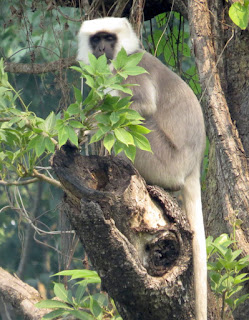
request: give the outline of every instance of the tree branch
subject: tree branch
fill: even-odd
[[[34,176],[40,180],[44,181],[56,187],[61,188],[62,188],[61,183],[55,179],[50,178],[47,176],[38,172],[37,170],[33,169],[33,176]]]
[[[32,178],[34,179],[30,179],[21,181],[8,181],[0,180],[0,185],[9,186],[14,186],[12,185],[18,186],[25,185],[37,182],[38,181],[40,180],[37,178]]]
[[[18,278],[13,276],[9,273],[0,267],[0,295],[4,301],[10,303],[16,311],[22,315],[24,319],[31,320],[39,320],[46,314],[52,310],[46,309],[39,309],[34,306],[37,302],[41,301],[42,299],[40,295],[37,290],[23,282]]]
[[[39,64],[35,63],[26,63],[28,64],[21,63],[5,62],[5,71],[8,72],[14,73],[33,74],[38,74],[57,71],[63,69],[67,68],[73,65],[77,64],[75,57],[71,57],[69,58],[65,58],[55,61],[47,63],[43,63]]]

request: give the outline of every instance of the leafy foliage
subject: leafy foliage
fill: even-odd
[[[43,319],[53,319],[59,316],[71,315],[78,319],[88,320],[103,319],[104,315],[109,315],[108,319],[117,320],[122,320],[118,314],[115,306],[113,300],[109,300],[107,294],[103,293],[99,293],[92,295],[88,293],[87,285],[91,283],[100,283],[101,281],[98,275],[95,271],[87,270],[65,270],[54,275],[59,276],[70,276],[71,280],[85,278],[76,283],[77,288],[75,291],[75,295],[73,295],[72,290],[66,289],[62,283],[54,283],[54,293],[57,300],[44,300],[37,303],[35,307],[42,308],[56,309],[44,316]]]
[[[231,245],[236,243],[226,234],[222,234],[214,240],[212,236],[209,236],[206,241],[207,248],[208,264],[209,275],[211,282],[211,288],[215,293],[219,297],[222,299],[222,305],[221,318],[224,319],[224,310],[225,302],[233,311],[237,308],[239,304],[243,303],[247,299],[249,298],[249,294],[245,294],[241,296],[233,296],[240,291],[243,287],[242,283],[249,280],[248,273],[241,273],[241,270],[249,266],[249,256],[239,258],[243,250],[232,250]],[[215,260],[211,262],[211,257],[215,258]]]
[[[191,45],[189,35],[189,26],[187,21],[177,12],[171,11],[173,12],[160,14],[154,19],[153,24],[155,31],[149,35],[147,40],[148,44],[148,50],[150,50],[152,54],[156,56],[184,79],[190,86],[196,95],[200,94],[201,90],[194,60],[191,54]]]
[[[241,0],[243,1],[231,3],[232,4],[229,9],[229,16],[233,22],[243,30],[244,30],[247,28],[249,20],[249,0]]]
[[[134,161],[137,147],[143,150],[151,151],[149,141],[143,136],[150,131],[142,125],[143,118],[134,110],[130,109],[132,92],[130,88],[131,84],[123,84],[123,80],[130,76],[137,75],[147,72],[137,65],[142,58],[143,53],[135,53],[129,57],[123,48],[113,63],[115,73],[111,72],[104,55],[97,59],[93,55],[89,55],[90,65],[86,65],[80,62],[80,67],[73,67],[85,80],[91,91],[84,101],[80,90],[74,87],[75,102],[60,114],[56,115],[52,112],[44,119],[37,117],[35,113],[31,112],[21,98],[20,92],[16,92],[8,80],[8,75],[4,72],[3,61],[0,66],[0,117],[0,152],[2,179],[11,171],[16,175],[22,178],[34,175],[34,169],[42,157],[52,154],[58,148],[65,144],[68,140],[77,147],[79,146],[78,131],[83,135],[85,131],[96,131],[91,139],[91,143],[101,140],[110,154],[113,150],[116,155],[123,151],[130,160]],[[115,90],[123,92],[126,96],[122,98],[109,94]],[[15,105],[18,98],[21,102],[24,111],[19,110]]]

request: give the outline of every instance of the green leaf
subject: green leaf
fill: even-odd
[[[226,299],[225,300],[225,301],[232,310],[234,309],[234,300],[230,298]]]
[[[244,303],[244,301],[248,299],[249,298],[249,294],[246,294],[241,296],[237,299],[235,299],[234,304],[234,310],[239,304]]]
[[[143,135],[139,133],[133,132],[132,133],[132,134],[135,144],[139,149],[147,151],[152,152],[149,140]]]
[[[13,117],[8,123],[10,126],[15,123],[19,122],[20,121],[20,117]]]
[[[96,300],[91,297],[93,296],[89,297],[91,298],[90,301],[90,309],[92,313],[96,318],[101,314],[102,310],[101,306],[99,304],[97,300],[96,302]]]
[[[95,118],[99,124],[100,123],[101,123],[108,126],[110,123],[110,117],[108,115],[101,113],[99,115],[98,113],[95,117]]]
[[[101,55],[97,60],[96,69],[96,73],[100,75],[104,75],[104,77],[100,79],[104,82],[103,83],[107,80],[108,83],[109,79],[108,75],[110,75],[112,74],[109,67],[107,63],[107,60],[106,55]]]
[[[47,118],[45,119],[44,124],[44,128],[46,132],[52,132],[50,131],[54,130],[55,125],[56,121],[56,118],[54,112],[51,112]]]
[[[247,273],[243,273],[241,274],[240,274],[234,278],[234,283],[235,285],[243,282],[249,280],[249,277],[245,277],[249,274]]]
[[[75,98],[78,103],[81,103],[82,101],[82,94],[80,90],[74,86],[73,86]]]
[[[43,308],[54,309],[58,308],[62,309],[73,310],[72,307],[68,306],[67,304],[60,301],[54,300],[43,300],[39,302],[34,305],[38,308]]]
[[[35,146],[35,150],[38,157],[42,155],[42,154],[45,150],[45,137],[40,135],[40,137],[39,135]]]
[[[54,153],[55,147],[54,143],[53,143],[49,137],[45,137],[45,146],[47,150],[51,153]]]
[[[119,96],[116,104],[115,110],[119,110],[125,108],[126,108],[126,111],[131,104],[131,98],[132,97],[128,96],[127,97],[120,99]],[[118,97],[114,97],[112,98],[116,98]],[[129,110],[131,110],[130,108]]]
[[[108,151],[111,155],[111,150],[114,144],[115,140],[114,136],[112,136],[114,135],[110,133],[106,135],[103,141],[104,146]]]
[[[87,278],[84,280],[77,282],[77,284],[85,285],[93,283],[98,284],[102,283],[101,282],[101,279],[98,277],[90,277],[92,278]]]
[[[92,295],[93,299],[96,299],[94,300],[98,301],[99,305],[102,307],[107,307],[109,304],[109,299],[107,294],[105,293],[97,293]]]
[[[107,126],[99,124],[98,123],[99,129],[92,137],[90,141],[90,143],[93,143],[98,141],[102,139],[106,133],[110,131],[111,129],[111,127],[109,126]]]
[[[144,53],[145,52],[139,52],[129,55],[128,60],[126,64],[126,67],[131,67],[135,66],[142,60]]]
[[[219,273],[213,272],[212,272],[210,277],[213,282],[217,284],[220,282],[221,277]]]
[[[242,252],[242,250],[231,251],[233,250],[229,248],[226,253],[225,256],[225,258],[229,261],[234,261]]]
[[[70,290],[66,290],[63,284],[61,283],[55,283],[54,286],[54,292],[56,296],[57,297],[61,300],[65,302],[72,303],[72,297],[71,299],[72,293],[71,294]]]
[[[112,84],[114,85],[111,85],[108,87],[114,90],[120,91],[130,95],[132,95],[132,90],[128,88],[117,84]]]
[[[95,320],[95,318],[91,315],[83,311],[77,310],[72,310],[74,311],[70,311],[70,314],[77,318],[77,319],[86,320]]]
[[[84,78],[86,79],[86,83],[90,88],[94,88],[95,86],[95,82],[93,77],[89,75],[86,75],[85,73]]]
[[[127,68],[125,67],[123,72],[124,72],[128,75],[134,76],[139,75],[144,73],[148,73],[145,69],[139,66],[135,66],[137,67],[127,67]]]
[[[248,25],[249,15],[249,7],[247,6],[245,6],[238,2],[234,2],[229,9],[229,15],[232,21],[243,30],[245,30],[246,29]]]
[[[117,155],[125,149],[126,145],[122,143],[119,141],[115,141],[113,148],[114,150],[115,155]]]
[[[63,129],[65,125],[65,121],[61,119],[57,119],[56,121],[55,128],[59,131]]]
[[[233,270],[237,263],[237,261],[231,261],[224,259],[219,259],[220,262],[227,271],[232,270]]]
[[[120,114],[125,114],[126,118],[130,120],[144,120],[144,118],[136,111],[132,109],[121,109],[121,110],[117,112]]]
[[[116,57],[112,62],[113,65],[116,70],[121,69],[122,69],[125,64],[127,63],[128,59],[128,57],[126,52],[123,47],[119,52]]]
[[[95,75],[95,68],[93,66],[89,65],[84,65],[83,67],[84,71],[88,72],[90,75]],[[85,74],[84,75],[85,77]]]
[[[78,103],[74,103],[72,104],[67,108],[67,112],[71,115],[79,114],[80,110],[79,104]]]
[[[69,124],[71,127],[81,129],[79,128],[84,128],[83,124],[80,122],[75,120],[71,120],[70,119]]]
[[[72,127],[68,126],[67,128],[68,132],[68,137],[71,142],[77,147],[78,147],[78,137],[76,133]]]
[[[24,119],[22,119],[22,120],[18,122],[18,124],[19,128],[23,128],[26,124],[26,120]]]
[[[79,305],[83,297],[86,290],[87,285],[79,284],[77,288],[75,296],[76,302]]]
[[[88,56],[91,68],[92,67],[95,71],[96,69],[97,63],[97,59],[93,54],[89,53]],[[85,65],[84,67],[86,67]]]
[[[136,147],[131,145],[128,145],[130,146],[124,148],[125,155],[133,162],[134,162],[136,154]]]
[[[134,140],[131,134],[128,132],[123,128],[116,128],[115,130],[114,128],[114,133],[117,139],[118,140],[128,146],[129,145],[134,145]]]
[[[57,309],[59,310],[55,310],[43,316],[42,319],[47,320],[53,319],[59,317],[59,316],[68,314],[68,312],[62,309]]]
[[[214,240],[214,244],[217,245],[219,245],[217,244],[224,246],[222,247],[227,247],[231,244],[235,242],[231,240],[228,234],[222,234]]]
[[[19,116],[23,115],[22,114],[22,112],[20,110],[16,109],[11,109],[11,112],[16,115]]]
[[[38,135],[34,136],[29,142],[27,148],[27,150],[35,149],[36,144],[39,143],[40,136]]]
[[[94,143],[100,140],[104,137],[105,133],[102,132],[102,130],[98,130],[91,138],[90,140],[90,144],[93,143]]]
[[[245,257],[241,258],[238,262],[236,266],[236,271],[239,271],[248,266],[249,266],[249,255],[248,255]]]
[[[69,137],[68,133],[68,129],[67,131],[66,127],[61,128],[63,129],[58,130],[58,136],[59,148],[66,143]]]
[[[78,72],[82,73],[83,69],[82,71],[82,68],[75,66],[71,66],[70,69],[72,69]]]
[[[110,116],[110,120],[112,125],[118,122],[120,118],[119,114],[116,112],[112,112]]]
[[[237,285],[233,287],[232,290],[231,289],[227,295],[229,297],[230,297],[243,289],[243,286],[239,286]]]
[[[60,275],[65,276],[72,276],[72,279],[81,278],[85,278],[98,277],[98,275],[96,271],[89,270],[85,269],[76,269],[72,270],[65,270],[57,273],[52,276],[56,276]]]
[[[152,131],[147,128],[141,125],[129,125],[129,129],[134,132],[143,134],[147,134],[151,132]]]

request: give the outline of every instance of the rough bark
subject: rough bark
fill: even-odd
[[[40,295],[37,290],[21,281],[19,278],[13,276],[9,273],[0,267],[0,297],[3,299],[4,303],[10,303],[17,313],[21,314],[25,320],[39,320],[46,314],[52,310],[46,309],[39,309],[34,306],[34,304],[42,300]]]
[[[231,62],[223,58],[220,60],[217,54],[220,50],[221,45],[217,41],[221,39],[224,41],[223,33],[226,33],[225,40],[231,36],[231,30],[228,28],[224,30],[224,24],[218,30],[216,25],[212,20],[213,14],[218,12],[219,4],[215,2],[216,6],[212,3],[216,11],[211,11],[207,3],[202,3],[194,1],[189,1],[189,13],[191,28],[191,35],[193,39],[196,60],[199,71],[200,79],[205,96],[205,109],[204,109],[210,143],[209,168],[204,200],[204,208],[207,234],[218,235],[223,232],[232,234],[235,228],[235,239],[238,243],[238,247],[242,249],[244,254],[249,254],[249,177],[248,164],[245,149],[242,143],[241,134],[235,123],[231,117],[230,109],[235,107],[231,105],[233,99],[236,97],[236,105],[240,104],[241,108],[244,102],[243,95],[243,90],[239,91],[242,95],[242,100],[240,100],[235,88],[245,84],[244,79],[241,83],[239,78],[231,80],[228,75],[235,74],[239,61]],[[249,315],[248,301],[236,311],[236,319],[248,319]],[[236,51],[236,40],[232,40],[228,45],[230,54],[235,49]],[[235,223],[238,218],[242,223],[239,227],[235,227]],[[232,95],[228,94],[232,89]],[[239,55],[236,59],[240,60]],[[249,33],[246,31],[245,36]],[[226,58],[229,53],[226,53]],[[238,84],[231,84],[235,82]]]
[[[193,310],[192,263],[191,234],[187,220],[185,216],[171,197],[158,187],[147,187],[144,181],[131,164],[121,158],[92,156],[88,157],[81,156],[76,150],[66,147],[55,155],[52,162],[53,167],[65,191],[64,204],[64,209],[71,223],[88,254],[94,267],[98,272],[102,280],[103,287],[114,299],[123,319],[179,319],[194,319]],[[216,319],[211,311],[209,319]]]

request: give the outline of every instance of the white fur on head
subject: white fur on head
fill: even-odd
[[[126,18],[104,17],[106,18],[101,18],[92,20],[84,21],[80,29],[78,36],[78,50],[77,59],[89,64],[88,54],[93,51],[92,50],[89,43],[89,37],[99,32],[107,32],[116,34],[118,40],[116,46],[114,55],[114,59],[118,53],[121,49],[123,47],[126,51],[128,55],[139,49],[139,40],[136,35],[129,22]]]

